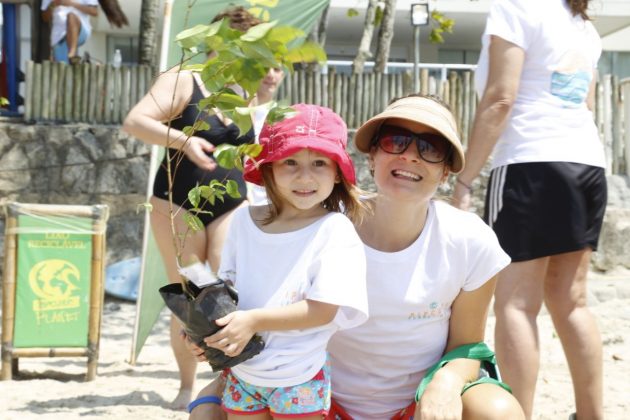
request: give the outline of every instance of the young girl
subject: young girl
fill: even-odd
[[[298,114],[273,125],[265,125],[259,135],[263,150],[256,162],[248,161],[243,172],[246,180],[265,187],[270,201],[269,205],[241,208],[235,212],[222,255],[218,277],[232,280],[239,291],[239,309],[216,322],[224,328],[204,341],[210,346],[222,350],[229,356],[237,356],[256,332],[264,338],[267,346],[259,355],[224,372],[227,381],[222,404],[230,419],[283,417],[322,418],[329,409],[331,395],[329,365],[326,348],[329,339],[335,331],[357,326],[367,320],[367,299],[365,281],[365,258],[362,244],[351,222],[342,212],[354,219],[360,217],[362,206],[358,198],[353,165],[346,151],[347,129],[341,118],[331,110],[319,106],[299,104],[294,107]]]

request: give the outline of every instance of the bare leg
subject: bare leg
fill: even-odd
[[[563,347],[571,373],[574,389],[578,419],[591,419],[595,420],[603,418],[602,349],[600,334],[594,317],[587,307],[587,272],[592,251],[587,249],[579,251],[551,256],[544,287],[545,302]]]
[[[195,378],[196,370],[198,362],[189,351],[180,336],[181,325],[177,319],[172,316],[170,328],[170,341],[180,374],[180,388],[178,394],[172,402],[172,407],[176,409],[184,409],[191,400]],[[176,256],[170,224],[168,201],[152,197],[150,201],[153,206],[151,217],[152,230],[164,262],[169,282],[179,282],[179,275],[177,269]],[[205,261],[206,246],[205,233],[192,234],[187,238],[185,248],[182,253],[182,258],[184,263],[188,262],[191,255],[195,255],[199,261]],[[178,216],[175,223],[179,232],[186,232],[186,223]]]
[[[71,13],[67,15],[66,30],[66,40],[68,47],[68,56],[69,58],[77,55],[78,44],[79,36],[81,28],[81,23],[78,17],[75,14]]]
[[[495,335],[495,344],[498,363],[503,380],[512,388],[514,395],[523,408],[526,418],[530,419],[532,415],[536,383],[539,367],[539,340],[536,319],[543,302],[543,282],[549,258],[542,258],[527,261],[512,263],[499,274],[495,295],[495,302],[494,307],[496,320]]]
[[[487,384],[479,384],[467,390],[462,397],[463,407],[463,419],[502,420],[517,420],[526,419],[521,407],[515,397],[497,385]]]
[[[219,405],[210,403],[208,404],[201,404],[194,408],[189,417],[189,420],[224,420],[227,418],[226,414]],[[196,398],[207,396],[215,396],[222,397],[225,386],[225,380],[219,376],[213,380],[210,384],[206,385],[198,394]]]

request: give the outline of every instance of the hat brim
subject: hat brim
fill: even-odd
[[[448,140],[453,147],[453,162],[450,169],[452,173],[458,173],[463,170],[465,163],[464,152],[457,134],[453,129],[446,118],[431,111],[408,108],[398,107],[392,109],[388,109],[373,117],[363,124],[355,133],[354,140],[357,149],[364,153],[369,153],[374,138],[379,127],[388,119],[400,119],[428,126],[436,130]]]
[[[259,159],[249,159],[245,164],[243,174],[244,179],[249,182],[262,186],[264,185],[261,169],[261,165],[283,159],[303,149],[308,149],[322,154],[330,158],[336,163],[347,182],[354,185],[356,182],[356,177],[353,163],[349,155],[345,150],[341,151],[339,147],[330,143],[330,139],[316,139],[317,146],[313,144],[313,137],[303,137],[301,138],[294,138],[287,146],[280,150],[273,153],[273,158],[265,156]]]

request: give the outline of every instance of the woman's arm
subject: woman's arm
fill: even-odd
[[[466,164],[464,170],[457,176],[463,183],[469,186],[478,175],[486,162],[506,125],[518,92],[520,78],[525,57],[525,51],[516,45],[496,36],[491,36],[489,51],[489,68],[487,84],[477,109],[466,153]],[[470,201],[470,190],[460,183],[456,183],[453,195],[455,205],[463,209],[467,209]]]
[[[168,71],[160,75],[150,90],[130,111],[124,121],[122,129],[126,132],[146,143],[182,150],[188,157],[192,161],[199,167],[210,171],[216,169],[216,163],[206,154],[214,151],[214,145],[202,138],[195,136],[189,137],[180,130],[170,127],[165,123],[178,117],[188,104],[192,96],[194,79],[189,72]]]
[[[590,84],[588,94],[586,100],[586,104],[589,110],[594,111],[595,107],[596,87],[597,80],[598,76],[598,73],[595,69],[593,72],[593,77]]]
[[[243,311],[235,311],[220,319],[216,320],[217,326],[226,326],[218,332],[204,339],[205,343],[209,346],[223,351],[227,355],[233,357],[241,353],[252,336],[258,331],[290,330],[311,328],[327,324],[333,320],[337,312],[338,306],[314,300],[303,300],[287,306],[275,308],[261,308]]]
[[[438,370],[423,394],[416,412],[416,419],[430,418],[434,415],[459,418],[462,412],[462,407],[461,391],[466,383],[476,380],[478,376],[480,365],[479,361],[467,359],[456,359]],[[465,344],[480,342],[484,340],[486,322],[488,314],[490,301],[496,285],[496,277],[493,277],[478,289],[468,292],[462,290],[453,303],[449,325],[449,334],[445,353]]]

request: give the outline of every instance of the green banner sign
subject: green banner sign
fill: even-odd
[[[17,218],[19,229],[24,231],[17,237],[17,263],[14,344],[15,348],[50,347],[87,347],[92,251],[92,235],[85,233],[72,233],[92,230],[92,219],[58,216],[36,217],[21,215]],[[71,223],[71,229],[59,229],[59,226],[68,226]]]
[[[181,61],[181,51],[174,41],[176,35],[183,30],[199,24],[209,24],[217,14],[230,6],[243,6],[253,15],[264,21],[278,21],[283,25],[289,25],[300,29],[308,33],[330,0],[196,0],[193,6],[189,7],[191,0],[175,0],[173,4],[170,32],[171,41],[168,50],[168,67],[172,67]]]

